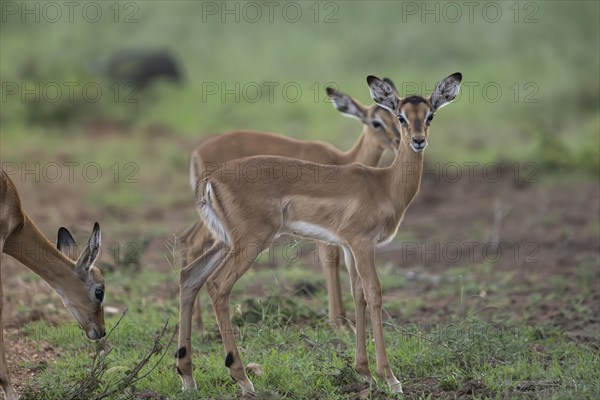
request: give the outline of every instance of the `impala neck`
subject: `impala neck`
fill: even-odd
[[[372,166],[377,166],[380,160],[384,150],[377,141],[369,138],[368,129],[365,125],[357,141],[351,149],[344,153],[343,164],[348,164],[354,162],[358,162],[365,165]]]
[[[78,283],[79,279],[75,271],[75,263],[58,250],[53,243],[50,242],[25,213],[24,216],[24,221],[22,229],[8,237],[5,244],[4,252],[13,257],[26,266],[43,279],[54,289],[61,295],[69,289],[74,284]]]
[[[396,203],[400,211],[404,211],[410,204],[419,190],[423,169],[424,151],[417,153],[411,149],[404,139],[400,146],[396,157],[393,163],[389,168],[391,172],[389,185],[391,197],[398,200]]]

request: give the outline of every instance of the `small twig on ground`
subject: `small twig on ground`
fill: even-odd
[[[153,355],[157,354],[162,350],[161,341],[166,332],[168,324],[168,320],[157,335],[152,346],[143,359],[138,362],[134,368],[130,372],[113,384],[109,386],[101,393],[93,397],[93,400],[98,400],[106,398],[125,389],[126,388],[140,381],[153,372],[163,359],[175,337],[176,331],[174,331],[159,358],[150,369],[141,375],[138,376],[142,368],[146,366]]]
[[[153,372],[163,359],[175,337],[176,331],[174,330],[164,349],[161,342],[167,331],[168,320],[159,332],[154,340],[153,346],[145,355],[129,372],[115,382],[110,384],[103,388],[101,392],[97,393],[102,385],[104,376],[109,364],[108,356],[113,349],[105,350],[108,344],[107,340],[126,314],[126,310],[104,339],[98,345],[92,359],[91,367],[87,374],[69,389],[67,399],[71,400],[80,399],[84,399],[101,400],[116,394],[122,391],[143,379]],[[161,353],[159,359],[151,366],[149,370],[140,375],[141,370],[148,364],[152,356]]]
[[[103,353],[107,346],[107,341],[114,331],[119,325],[125,316],[128,310],[126,308],[120,317],[108,333],[105,338],[97,343],[96,350],[92,358],[91,367],[86,376],[79,380],[67,390],[68,395],[67,399],[71,400],[83,398],[86,398],[98,388],[108,367],[107,355],[113,350],[111,348]]]

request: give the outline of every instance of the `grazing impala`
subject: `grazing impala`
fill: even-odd
[[[102,303],[104,296],[104,280],[99,270],[93,265],[99,253],[101,236],[98,222],[94,226],[93,233],[86,247],[78,258],[75,241],[67,229],[61,227],[58,232],[57,248],[50,243],[29,217],[22,209],[19,196],[13,183],[4,171],[0,169],[0,258],[2,252],[12,256],[46,281],[61,297],[64,304],[90,339],[98,340],[105,335],[104,317]],[[11,400],[19,398],[10,382],[3,344],[3,329],[0,329],[0,383],[7,399]],[[0,327],[2,314],[2,287],[0,279]]]
[[[329,87],[327,93],[335,107],[343,114],[360,120],[364,125],[363,131],[354,146],[347,152],[341,151],[327,143],[315,141],[300,141],[276,134],[252,131],[237,131],[209,138],[201,143],[192,151],[190,159],[190,182],[194,190],[200,176],[206,171],[222,163],[240,158],[259,155],[276,155],[300,159],[325,164],[343,165],[355,162],[370,166],[377,166],[385,149],[396,151],[400,140],[400,133],[394,117],[384,109],[376,105],[366,107],[356,100]],[[338,247],[317,243],[318,256],[326,276],[326,286],[329,299],[329,321],[339,326],[344,319],[345,314],[343,306],[339,276],[339,254]],[[210,246],[211,233],[200,220],[182,234],[181,239],[185,242],[186,252],[183,262],[183,266],[201,256]],[[199,324],[202,324],[200,301],[198,297],[198,304],[196,314]],[[389,84],[394,87],[392,80],[386,79]]]
[[[182,270],[180,276],[180,319],[177,369],[183,381],[184,388],[195,388],[195,382],[192,374],[191,315],[194,300],[200,287],[206,282],[225,348],[225,365],[244,392],[254,392],[253,385],[246,375],[235,341],[235,334],[229,318],[229,298],[234,284],[252,265],[257,255],[281,234],[292,234],[335,244],[343,248],[355,302],[356,334],[356,351],[355,368],[368,382],[373,380],[369,367],[366,346],[366,306],[370,311],[376,354],[377,374],[388,383],[396,393],[403,390],[391,369],[385,346],[382,319],[382,293],[375,266],[375,246],[393,240],[405,212],[419,190],[423,166],[423,157],[434,113],[457,96],[462,78],[458,72],[438,83],[431,97],[412,96],[400,98],[389,84],[373,76],[367,78],[372,97],[376,103],[390,111],[398,120],[402,138],[394,161],[389,168],[374,168],[358,164],[330,166],[282,157],[264,156],[246,158],[226,163],[197,179],[196,197],[199,214],[217,239],[210,249]],[[251,167],[259,172],[250,180],[230,172]],[[320,176],[336,176],[335,181],[324,183]],[[319,171],[319,179],[315,179],[315,171]]]

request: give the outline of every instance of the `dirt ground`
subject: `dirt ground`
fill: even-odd
[[[475,170],[472,178],[465,175],[457,182],[449,181],[450,175],[438,179],[436,175],[426,176],[419,196],[407,212],[401,229],[414,232],[414,237],[390,248],[389,252],[383,248],[379,259],[394,262],[405,268],[421,264],[423,272],[410,278],[430,283],[416,286],[420,292],[434,290],[439,281],[450,278],[447,272],[455,267],[463,267],[468,270],[483,263],[488,268],[475,268],[475,279],[480,286],[501,289],[500,295],[507,299],[502,308],[517,321],[526,312],[532,322],[551,322],[562,329],[593,335],[600,332],[599,318],[600,312],[600,188],[597,181],[590,179],[553,179],[516,171],[513,164],[500,165],[502,178],[495,182],[495,175],[482,170]],[[580,320],[580,316],[564,316],[565,309],[570,307],[569,301],[581,293],[582,286],[589,288],[589,294],[583,301],[592,311],[589,320]],[[417,318],[430,319],[432,314],[445,315],[450,311],[449,305],[456,304],[457,298],[448,297],[439,304],[428,304],[419,309]],[[534,293],[542,299],[534,309],[524,309],[532,304],[526,298]],[[423,296],[423,293],[409,291],[402,296]],[[491,295],[482,291],[479,301]],[[499,312],[497,308],[488,308],[487,313]],[[415,254],[416,244],[422,250]]]
[[[384,302],[401,298],[423,298],[423,303],[408,315],[398,312],[392,313],[397,319],[419,323],[433,323],[470,307],[491,320],[500,317],[522,322],[550,324],[563,330],[572,340],[585,343],[598,350],[600,325],[600,252],[600,190],[596,179],[564,176],[560,178],[549,177],[506,164],[486,170],[462,168],[462,177],[458,180],[452,172],[428,163],[420,193],[407,212],[399,233],[399,239],[379,251],[377,259],[383,269],[396,271],[412,283],[402,289],[386,293]],[[58,356],[61,350],[40,342],[33,343],[20,334],[19,328],[26,322],[42,319],[57,323],[69,318],[58,299],[47,285],[24,274],[25,268],[5,256],[2,260],[2,280],[4,288],[4,322],[8,361],[14,384],[18,387]],[[114,214],[115,210],[94,209],[73,187],[43,184],[35,185],[18,185],[30,216],[47,232],[52,232],[60,226],[59,220],[102,220],[102,214]],[[183,228],[188,225],[189,210],[182,204],[174,204],[171,210],[147,209],[145,213],[147,224],[164,224],[167,211],[171,223]],[[444,282],[460,280],[460,271],[468,273],[481,289],[477,295],[464,298],[460,290],[437,295]],[[156,240],[144,255],[155,268],[163,268],[164,240]],[[79,234],[89,234],[92,226],[75,226]],[[476,381],[471,388],[464,388],[466,397],[478,392]],[[407,385],[416,389],[429,384],[414,381]],[[114,218],[126,218],[126,214],[118,215]],[[56,204],[68,205],[56,209]]]

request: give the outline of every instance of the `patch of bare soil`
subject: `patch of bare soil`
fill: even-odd
[[[34,341],[18,334],[18,332],[9,330],[5,332],[5,349],[7,360],[8,368],[10,372],[11,382],[18,393],[22,393],[26,386],[28,381],[40,372],[53,367],[53,364],[60,355],[62,349],[54,347],[44,340]]]
[[[598,227],[600,219],[600,188],[596,180],[581,180],[550,182],[544,176],[534,177],[538,182],[523,182],[523,176],[516,178],[517,173],[508,166],[504,166],[502,179],[493,181],[481,171],[475,170],[473,178],[466,176],[454,183],[437,176],[425,176],[420,193],[407,212],[400,230],[401,240],[381,250],[377,258],[380,263],[389,263],[414,284],[398,293],[388,293],[387,297],[412,296],[434,299],[434,303],[427,303],[410,315],[410,319],[426,321],[436,320],[456,309],[460,303],[474,300],[461,298],[460,292],[440,298],[433,295],[444,281],[462,279],[452,268],[462,268],[473,275],[482,290],[477,297],[482,315],[492,318],[499,313],[507,313],[515,321],[550,323],[565,330],[576,341],[597,341],[600,328],[600,241]],[[486,302],[489,297],[504,297],[504,301],[498,308]],[[485,269],[475,267],[487,264]]]

